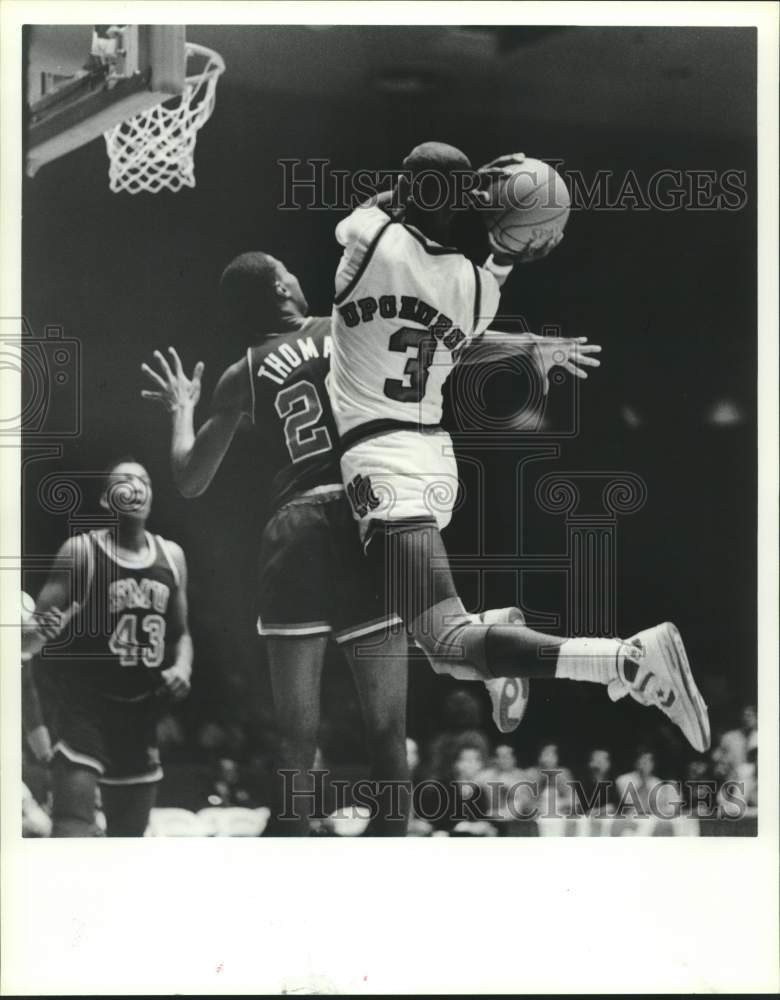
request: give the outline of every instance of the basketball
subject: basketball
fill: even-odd
[[[491,205],[481,210],[494,249],[509,254],[520,254],[530,243],[552,237],[562,232],[569,217],[571,201],[566,183],[553,167],[537,159],[526,158],[523,162],[510,165],[501,176],[495,179],[488,190]]]

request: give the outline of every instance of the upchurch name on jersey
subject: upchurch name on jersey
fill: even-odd
[[[263,362],[256,370],[256,377],[267,379],[278,385],[284,385],[288,378],[306,361],[329,358],[331,353],[331,337],[328,335],[324,337],[320,354],[320,347],[312,336],[303,336],[296,338],[297,348],[289,343],[282,343],[264,357]]]
[[[170,588],[160,581],[147,578],[139,580],[130,577],[114,581],[109,586],[109,608],[112,613],[118,613],[126,610],[139,609],[151,609],[161,614],[165,614],[167,610],[170,596]]]
[[[346,328],[354,328],[361,324],[372,323],[376,318],[405,320],[428,328],[429,333],[453,353],[453,361],[456,361],[467,337],[460,328],[454,325],[453,320],[425,301],[412,295],[383,294],[377,297],[369,296],[354,300],[338,306],[337,310]]]
[[[496,314],[501,291],[493,275],[474,265],[456,250],[430,241],[418,230],[393,220],[376,206],[357,209],[336,227],[336,238],[344,249],[336,274],[332,324],[333,348],[329,386],[332,409],[341,438],[342,451],[368,435],[388,432],[393,427],[437,427],[442,420],[443,386],[469,341],[485,330]]]

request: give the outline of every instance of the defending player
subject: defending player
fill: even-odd
[[[221,278],[221,291],[234,330],[250,344],[244,357],[227,369],[216,386],[208,419],[194,433],[194,411],[200,395],[203,364],[196,365],[191,381],[185,376],[177,353],[171,347],[171,365],[156,351],[160,372],[142,366],[157,386],[141,394],[164,405],[172,418],[171,458],[175,481],[185,497],[200,495],[212,480],[240,424],[249,424],[257,442],[257,453],[271,483],[273,513],[264,530],[260,555],[258,632],[266,638],[276,717],[282,734],[276,768],[306,772],[313,764],[320,716],[320,682],[328,636],[333,635],[352,668],[365,720],[374,780],[406,780],[405,721],[407,682],[406,639],[395,616],[387,616],[382,595],[375,589],[359,543],[340,478],[336,431],[325,386],[331,348],[330,318],[307,317],[308,306],[299,283],[281,262],[264,253],[246,253],[233,260]],[[404,835],[407,821],[405,806],[396,816],[379,815],[368,830],[371,834]],[[309,832],[306,818],[280,820],[277,815],[268,832],[302,834]],[[357,650],[370,639],[372,657],[360,656]]]
[[[46,720],[52,733],[53,837],[98,836],[95,820],[96,787],[100,783],[108,836],[143,836],[162,773],[156,739],[156,725],[162,691],[179,700],[189,693],[193,653],[187,618],[187,566],[181,546],[146,530],[153,493],[146,468],[133,460],[121,460],[109,468],[100,505],[116,515],[115,526],[71,536],[60,549],[50,575],[37,600],[35,612],[22,631],[22,655],[28,660],[47,644],[57,642],[57,655],[36,663]]]
[[[524,626],[518,609],[486,612],[481,622],[467,613],[455,589],[439,530],[448,525],[457,488],[457,469],[449,437],[441,428],[442,386],[466,345],[484,334],[499,308],[500,287],[517,259],[536,259],[550,251],[557,240],[537,241],[521,258],[491,256],[480,269],[448,244],[455,206],[440,194],[473,188],[474,173],[467,157],[452,146],[431,142],[416,147],[404,161],[405,172],[396,189],[357,209],[337,226],[336,235],[344,250],[335,278],[332,357],[329,390],[343,449],[342,474],[369,556],[385,579],[391,609],[399,613],[438,671],[484,682],[490,692],[496,724],[503,732],[515,728],[525,709],[527,685],[519,680],[534,677],[571,679],[605,684],[613,701],[628,694],[644,705],[656,705],[680,728],[696,750],[705,751],[710,741],[707,711],[693,681],[679,632],[669,623],[643,631],[627,642],[608,638],[564,638],[538,633]],[[570,368],[597,364],[585,344],[573,343]],[[522,159],[520,154],[490,164],[495,173]]]

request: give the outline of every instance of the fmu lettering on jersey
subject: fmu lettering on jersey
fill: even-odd
[[[283,385],[288,377],[305,361],[321,358],[329,358],[331,353],[331,336],[324,336],[321,355],[317,344],[311,336],[297,338],[298,352],[291,344],[283,343],[277,348],[266,355],[263,362],[258,368],[256,373],[258,378],[266,378],[279,385]]]
[[[337,309],[346,327],[353,328],[362,323],[370,323],[377,315],[384,319],[396,318],[416,323],[427,328],[429,333],[438,341],[455,354],[462,345],[466,337],[462,330],[454,325],[450,318],[423,300],[413,296],[386,294],[377,298],[367,297],[348,302]]]
[[[170,590],[167,585],[159,581],[143,578],[140,582],[133,578],[126,578],[112,582],[109,586],[109,607],[111,612],[118,612],[130,609],[152,609],[161,614],[166,612],[169,600]]]

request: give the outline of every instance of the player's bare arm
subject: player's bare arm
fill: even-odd
[[[171,365],[160,350],[153,353],[160,370],[156,370],[144,363],[142,369],[155,385],[155,389],[142,391],[142,396],[163,406],[171,415],[172,428],[171,449],[171,462],[174,481],[182,495],[189,498],[201,495],[210,484],[220,465],[238,427],[250,409],[250,390],[245,358],[234,364],[224,372],[214,392],[210,415],[196,433],[194,429],[194,415],[201,393],[201,383],[204,366],[202,362],[197,363],[190,378],[185,373],[180,359],[174,348],[170,347]]]
[[[187,564],[183,551],[177,543],[168,540],[167,545],[179,575],[179,585],[176,589],[172,610],[171,627],[174,635],[178,635],[174,661],[170,667],[162,671],[162,676],[169,692],[174,699],[180,700],[187,696],[190,690],[193,656],[193,645],[188,623],[187,574]]]
[[[543,390],[546,396],[549,389],[549,372],[556,366],[561,367],[575,377],[582,379],[588,379],[587,368],[598,368],[602,364],[598,356],[602,349],[600,345],[588,343],[588,337],[564,338],[533,334],[529,332],[509,333],[488,329],[475,343],[474,349],[466,351],[458,364],[481,363],[485,362],[485,353],[479,350],[481,345],[489,346],[491,360],[512,356],[520,352],[528,353],[540,370],[543,380]]]
[[[78,608],[78,596],[75,592],[74,581],[86,579],[86,555],[84,545],[80,535],[65,540],[54,561],[49,577],[39,595],[34,610],[23,623],[21,640],[22,656],[26,660],[34,656],[49,642],[61,633]]]

